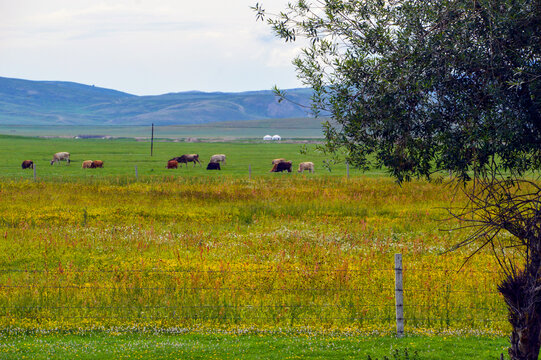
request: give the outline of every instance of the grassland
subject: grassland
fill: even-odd
[[[83,359],[275,359],[353,359],[361,360],[382,359],[415,360],[463,359],[476,360],[499,359],[501,353],[505,353],[506,340],[502,338],[484,337],[457,337],[433,336],[429,338],[416,336],[410,336],[400,339],[388,336],[382,337],[371,337],[337,334],[324,336],[315,334],[198,334],[162,334],[122,333],[106,334],[100,332],[80,334],[46,334],[19,336],[0,336],[0,358],[25,359],[56,359],[60,360]]]
[[[153,157],[149,157],[150,143],[128,140],[35,139],[4,136],[0,142],[0,152],[7,155],[0,168],[0,326],[15,345],[2,348],[13,357],[22,354],[25,334],[30,334],[29,344],[38,343],[43,330],[52,344],[60,344],[56,333],[79,331],[108,340],[115,334],[143,334],[147,331],[204,334],[222,332],[227,342],[237,340],[234,334],[249,333],[256,337],[284,331],[292,336],[289,340],[267,337],[267,342],[289,343],[291,354],[303,354],[294,337],[301,334],[320,334],[316,347],[324,347],[335,334],[357,334],[343,344],[356,344],[361,338],[394,334],[394,253],[403,253],[404,259],[406,333],[426,339],[424,345],[449,337],[486,335],[500,343],[508,330],[504,305],[495,288],[500,278],[497,265],[488,252],[482,252],[462,266],[472,248],[440,255],[465,233],[440,231],[458,224],[446,221],[445,206],[464,202],[447,186],[419,181],[398,185],[379,170],[362,176],[351,169],[351,177],[346,179],[344,165],[335,165],[332,172],[323,169],[324,156],[308,145],[306,154],[299,154],[299,144],[215,143],[157,143]],[[167,171],[164,164],[170,157],[195,151],[204,159],[215,153],[226,153],[229,161],[221,172],[209,172],[198,166]],[[296,162],[312,159],[316,164],[316,174],[272,174],[268,172],[273,157],[285,157]],[[49,159],[54,151],[71,151],[74,163],[49,166]],[[20,162],[27,158],[36,161],[38,181],[32,181],[32,171],[20,169]],[[87,159],[105,160],[105,169],[81,169],[80,162]],[[224,354],[232,350],[231,358],[242,357],[227,346],[208,345]],[[345,345],[342,359],[354,354],[346,350],[358,345]],[[139,179],[135,179],[133,166],[138,165]],[[248,179],[248,165],[252,166],[252,177]],[[61,345],[50,345],[60,352]]]
[[[134,178],[136,165],[139,176],[152,178],[158,176],[219,178],[228,177],[247,177],[251,166],[253,176],[278,176],[282,174],[269,174],[272,159],[282,157],[292,160],[295,165],[302,161],[314,161],[318,177],[325,175],[345,176],[346,172],[345,164],[333,165],[330,172],[322,166],[326,157],[316,150],[315,144],[244,142],[234,142],[230,143],[218,142],[189,143],[183,142],[154,142],[153,156],[150,156],[151,145],[149,141],[138,141],[131,139],[104,140],[100,139],[91,140],[58,138],[50,139],[32,138],[0,135],[0,153],[5,154],[4,160],[0,165],[0,176],[5,178],[20,179],[32,179],[33,175],[31,170],[21,171],[21,164],[24,159],[34,160],[38,177],[42,180],[58,179],[62,181],[82,181],[90,179]],[[167,160],[186,153],[199,153],[202,164],[195,167],[191,164],[176,170],[166,170]],[[227,163],[219,173],[206,171],[206,165],[211,155],[222,153],[227,154]],[[64,163],[52,166],[49,164],[53,154],[59,151],[71,152],[72,165],[68,166]],[[81,170],[81,163],[86,159],[95,160],[103,160],[105,164],[103,169],[87,171]],[[306,146],[308,152],[304,155],[300,154],[301,146]],[[362,174],[352,169],[350,173],[353,177]],[[383,174],[381,170],[366,175]]]

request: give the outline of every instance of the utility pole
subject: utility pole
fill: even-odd
[[[153,153],[153,145],[154,129],[154,125],[152,122],[151,138],[151,152],[150,154],[152,157]]]

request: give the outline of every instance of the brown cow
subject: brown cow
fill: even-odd
[[[166,169],[177,169],[178,167],[178,161],[174,160],[169,160],[166,167],[168,168]]]
[[[103,161],[99,160],[94,160],[91,165],[91,168],[103,168]]]
[[[83,169],[90,168],[91,168],[92,164],[93,161],[91,160],[85,160],[87,161],[83,161],[82,166]]]
[[[184,154],[184,155],[170,159],[171,160],[176,160],[179,164],[184,163],[185,163],[187,168],[187,162],[193,162],[195,167],[197,161],[201,167],[201,164],[199,160],[199,155],[197,154]]]
[[[280,162],[274,165],[271,171],[272,172],[282,172],[284,171],[291,172],[292,162],[290,161],[283,161],[285,162]]]
[[[31,160],[24,160],[22,163],[22,169],[26,169],[30,168],[33,169],[33,161]]]

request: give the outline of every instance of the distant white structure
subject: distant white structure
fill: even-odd
[[[276,141],[280,141],[281,139],[282,138],[278,135],[274,135],[273,137],[272,135],[272,140]]]
[[[263,138],[263,140],[268,141],[273,139],[274,138],[270,135],[265,135]]]

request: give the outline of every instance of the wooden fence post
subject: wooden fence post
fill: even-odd
[[[249,166],[249,180],[251,180],[251,171],[252,173],[251,167],[251,163]]]
[[[136,164],[135,166],[135,172],[136,182],[138,179],[138,168]]]
[[[404,334],[404,313],[403,304],[404,300],[403,295],[402,257],[402,254],[395,254],[395,293],[396,313],[396,317],[397,337],[402,337]]]
[[[36,171],[36,165],[34,162],[33,167],[33,176],[35,182],[37,180]]]
[[[350,163],[346,162],[346,166],[347,178],[349,179],[350,176],[349,171],[349,164]]]

